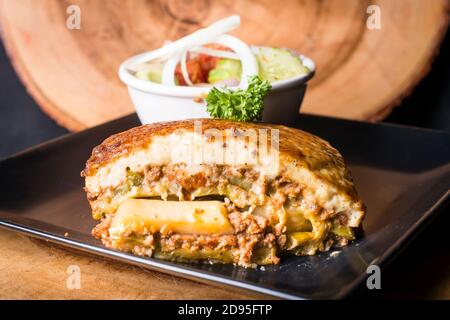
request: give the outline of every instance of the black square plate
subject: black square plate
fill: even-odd
[[[283,259],[280,265],[257,269],[247,269],[230,265],[186,264],[139,257],[105,248],[89,234],[94,224],[84,192],[80,173],[93,147],[110,135],[140,124],[135,114],[82,132],[69,135],[35,147],[0,162],[0,225],[33,236],[46,239],[64,245],[160,271],[202,281],[213,282],[255,291],[276,297],[296,299],[301,298],[343,298],[367,277],[366,269],[371,263],[382,267],[448,202],[450,193],[450,134],[383,124],[374,124],[306,115],[300,116],[296,126],[313,133],[331,142],[344,156],[352,172],[358,192],[369,210],[364,223],[364,236],[344,249],[335,250],[310,257],[291,257]]]

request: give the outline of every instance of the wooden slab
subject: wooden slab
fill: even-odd
[[[233,34],[252,44],[290,47],[309,56],[317,62],[317,74],[307,93],[302,110],[306,112],[355,119],[378,120],[386,116],[402,97],[408,94],[428,70],[448,24],[448,0],[366,0],[282,1],[261,0],[221,1],[198,0],[188,2],[180,0],[133,0],[111,1],[67,0],[0,0],[0,19],[4,42],[16,69],[31,94],[46,112],[64,126],[72,130],[79,130],[130,113],[133,109],[125,88],[117,76],[117,69],[121,61],[134,54],[156,48],[167,39],[176,39],[229,14],[241,14],[243,26]],[[81,30],[66,29],[67,6],[77,4],[81,10]],[[378,5],[381,10],[381,30],[369,30],[366,26],[368,4]]]
[[[243,292],[223,287],[208,285],[117,262],[62,248],[40,240],[36,240],[10,231],[0,230],[0,289],[0,299],[244,299],[267,298],[259,294]],[[71,273],[69,266],[78,266],[80,271],[80,289],[74,289],[69,278],[69,289],[66,284]]]

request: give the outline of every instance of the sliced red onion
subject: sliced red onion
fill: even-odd
[[[181,69],[182,75],[184,80],[188,86],[193,86],[193,83],[191,82],[187,68],[187,64],[186,63],[188,51],[185,51],[182,56],[181,61]]]
[[[153,51],[142,54],[133,61],[138,64],[146,62],[158,58],[169,58],[175,55],[178,56],[190,48],[200,46],[204,44],[213,42],[217,37],[240,26],[240,16],[234,15],[216,22],[203,29],[198,30],[191,34],[170,43]]]

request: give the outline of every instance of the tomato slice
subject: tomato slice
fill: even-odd
[[[187,70],[189,75],[189,78],[193,84],[207,83],[208,75],[210,71],[215,68],[218,61],[223,58],[211,56],[206,54],[199,54],[194,57],[188,54],[186,65]],[[179,63],[176,68],[175,72],[175,76],[178,82],[178,85],[186,86],[187,84],[182,74],[181,68],[181,64]],[[231,49],[225,46],[218,44],[208,44],[203,47],[219,50],[226,51],[232,51]]]

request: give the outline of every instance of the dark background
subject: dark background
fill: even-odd
[[[450,299],[450,242],[448,238],[448,231],[450,211],[449,206],[425,229],[383,273],[382,278],[382,290],[372,291],[363,288],[354,295],[355,298],[445,298]],[[13,70],[4,49],[0,43],[0,83],[1,87],[0,100],[0,159],[39,143],[69,132],[58,125],[39,109],[35,102],[28,94]],[[430,72],[418,85],[409,97],[405,98],[402,102],[385,121],[386,122],[443,130],[450,132],[450,35],[447,34]]]

